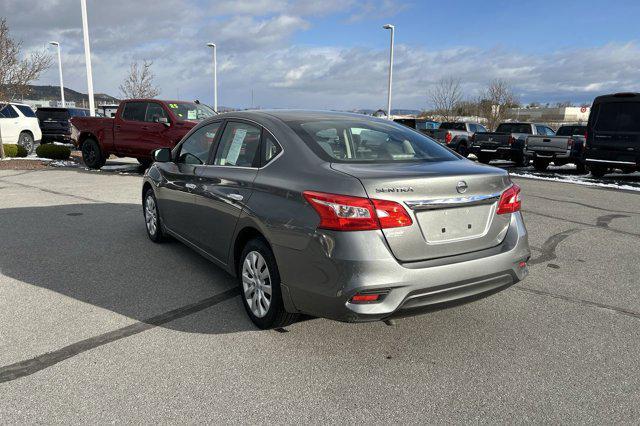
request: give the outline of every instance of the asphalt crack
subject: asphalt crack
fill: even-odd
[[[77,342],[57,350],[6,366],[0,368],[0,384],[30,375],[85,352],[118,340],[135,335],[214,306],[239,294],[239,288],[235,287],[221,293],[161,314],[112,331]]]
[[[514,286],[513,289],[516,290],[539,295],[551,297],[557,299],[566,301],[584,306],[593,307],[603,309],[634,318],[640,319],[640,313],[632,310],[618,307],[598,302],[591,301],[575,297],[567,296],[542,290],[535,289],[521,286]]]

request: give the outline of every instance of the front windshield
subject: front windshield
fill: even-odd
[[[457,160],[458,156],[428,137],[405,126],[392,122],[382,122],[371,120],[334,119],[302,122],[291,122],[287,123],[307,144],[320,157],[333,162],[374,162],[413,161],[427,161],[431,162]]]
[[[200,121],[213,116],[216,114],[213,109],[203,104],[198,104],[191,102],[175,102],[167,104],[175,116],[182,120]]]

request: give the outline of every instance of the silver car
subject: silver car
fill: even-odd
[[[282,327],[294,321],[299,313],[349,322],[376,321],[421,313],[471,301],[500,291],[523,279],[528,273],[527,262],[530,256],[527,233],[520,210],[520,189],[503,169],[476,164],[445,148],[419,132],[387,120],[345,113],[276,110],[226,113],[204,121],[190,131],[174,149],[163,148],[154,152],[155,163],[145,173],[142,191],[143,208],[148,236],[156,243],[171,235],[238,278],[243,303],[250,318],[260,328]]]

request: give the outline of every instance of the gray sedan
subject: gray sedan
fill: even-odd
[[[294,321],[299,313],[351,322],[374,321],[431,311],[481,298],[506,288],[527,276],[530,251],[520,208],[520,188],[511,182],[507,171],[474,163],[445,148],[423,134],[390,121],[355,114],[284,110],[226,113],[206,120],[191,130],[173,150],[166,148],[154,151],[155,163],[146,171],[141,195],[148,236],[156,243],[171,235],[238,278],[243,303],[250,318],[260,328],[282,327]]]

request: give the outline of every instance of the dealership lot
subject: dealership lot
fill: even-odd
[[[157,246],[146,238],[140,203],[141,175],[67,169],[34,171],[0,171],[0,414],[6,423],[33,421],[131,422],[212,421],[256,423],[326,422],[382,422],[506,421],[640,422],[640,303],[639,280],[640,196],[636,193],[540,180],[516,179],[524,194],[523,210],[533,251],[530,277],[510,289],[484,300],[448,310],[398,321],[396,325],[339,323],[311,318],[279,331],[258,331],[249,321],[235,292],[236,281],[178,242]]]

